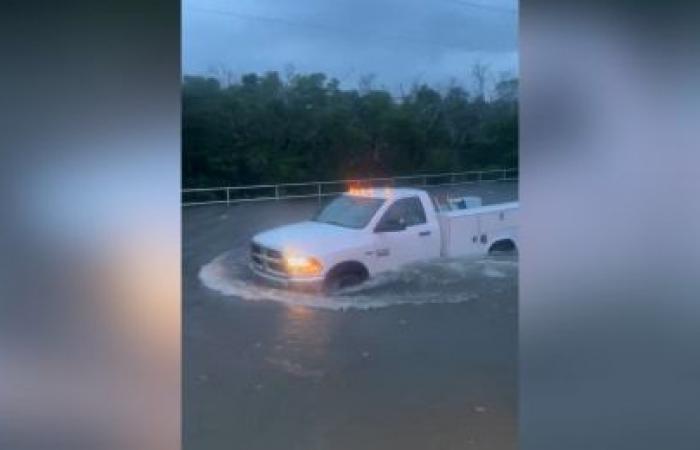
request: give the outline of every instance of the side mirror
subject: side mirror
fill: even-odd
[[[406,222],[402,219],[388,219],[386,220],[382,220],[375,228],[374,232],[393,232],[404,231],[406,228]]]

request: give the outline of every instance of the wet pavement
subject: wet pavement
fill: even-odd
[[[379,277],[358,288],[334,297],[289,292],[256,284],[245,267],[249,239],[260,230],[309,218],[318,207],[316,199],[183,208],[183,449],[366,449],[514,449],[516,445],[517,292],[518,256],[506,255],[467,260],[445,260],[418,264]],[[482,196],[486,204],[517,199],[517,183],[485,183],[450,189],[465,194]]]

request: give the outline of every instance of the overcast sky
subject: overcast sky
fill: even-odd
[[[183,0],[183,74],[211,74],[213,70],[225,68],[237,74],[275,70],[283,73],[290,64],[299,73],[322,71],[341,80],[341,87],[356,88],[360,77],[367,74],[375,74],[375,84],[399,92],[401,86],[407,90],[412,83],[423,82],[439,87],[447,85],[452,78],[468,88],[473,86],[469,69],[477,60],[488,65],[494,80],[504,71],[517,76],[517,4],[511,0],[295,0]]]

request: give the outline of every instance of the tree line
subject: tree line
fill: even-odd
[[[414,86],[405,96],[397,97],[387,90],[373,87],[371,81],[363,83],[356,89],[341,89],[339,81],[320,73],[294,75],[283,79],[276,71],[263,74],[247,74],[229,84],[223,84],[215,77],[185,76],[183,87],[183,154],[182,174],[184,187],[207,187],[406,175],[471,170],[517,166],[518,152],[517,79],[501,79],[488,97],[482,92],[472,93],[457,84],[440,90],[424,84]]]

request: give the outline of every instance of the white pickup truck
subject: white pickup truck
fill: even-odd
[[[256,275],[278,285],[333,291],[359,283],[378,273],[395,269],[409,263],[443,257],[479,256],[497,250],[516,250],[518,202],[472,207],[459,207],[460,202],[450,202],[442,209],[425,190],[402,188],[376,188],[350,191],[336,198],[318,212],[311,220],[283,226],[257,234],[252,239],[250,251],[250,267]]]

